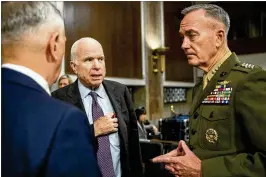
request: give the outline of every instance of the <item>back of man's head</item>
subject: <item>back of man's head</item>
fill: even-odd
[[[61,69],[61,64],[65,51],[65,42],[66,40],[64,26],[64,22],[58,10],[51,2],[31,1],[24,2],[2,2],[2,24],[1,28],[2,32],[2,39],[1,43],[2,49],[2,62],[5,64],[12,64],[21,65],[30,69],[41,75],[50,85],[56,81]]]
[[[63,24],[63,20],[59,12],[51,2],[27,1],[25,2],[2,2],[2,24],[1,28],[2,34],[2,44],[17,43],[29,37],[34,38],[42,26],[48,23],[52,26],[54,21],[61,21]],[[35,37],[40,37],[39,35]]]

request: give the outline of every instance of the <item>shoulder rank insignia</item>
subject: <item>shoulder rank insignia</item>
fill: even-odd
[[[255,65],[247,63],[242,63],[240,66],[244,68],[251,69],[252,69],[256,66]]]
[[[216,143],[218,139],[218,134],[216,130],[211,128],[209,129],[207,129],[205,133],[206,139],[208,142],[212,143]]]

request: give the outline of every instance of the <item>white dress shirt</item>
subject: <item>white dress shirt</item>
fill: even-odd
[[[109,134],[110,147],[115,175],[115,177],[121,177],[121,171],[120,152],[120,145],[118,132],[114,132],[116,133]],[[92,90],[86,87],[78,80],[78,86],[82,100],[88,119],[90,124],[93,124],[92,111],[92,98],[89,94]],[[114,111],[112,105],[106,92],[102,84],[95,90],[94,90],[97,94],[97,100],[103,111],[104,115],[108,113],[114,113]]]
[[[51,94],[48,83],[41,75],[30,69],[24,66],[18,65],[7,63],[2,65],[2,68],[6,68],[16,71],[29,77],[32,79],[39,85],[50,95],[51,95]]]

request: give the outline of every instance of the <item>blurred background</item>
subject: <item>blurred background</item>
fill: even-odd
[[[198,80],[202,77],[203,73],[199,70],[188,65],[186,57],[180,47],[181,43],[178,31],[181,18],[180,12],[184,8],[193,4],[204,3],[209,3],[216,4],[222,7],[229,13],[231,20],[231,26],[228,37],[228,41],[231,51],[236,53],[242,61],[251,63],[262,66],[266,70],[266,2],[231,2],[214,1],[156,2],[121,1],[113,2],[70,2],[72,1],[62,2],[56,1],[55,3],[63,15],[65,21],[67,41],[66,46],[66,52],[62,67],[61,75],[68,74],[74,82],[76,78],[71,69],[69,64],[70,58],[70,49],[73,43],[78,39],[82,37],[89,36],[95,38],[102,44],[106,58],[107,75],[107,79],[118,81],[128,86],[132,94],[132,97],[135,108],[142,106],[146,107],[146,119],[158,127],[160,119],[189,114],[192,88]],[[154,58],[154,52],[158,49],[165,49],[165,46],[169,48],[158,55],[159,59]],[[58,89],[58,82],[52,86],[52,91]]]

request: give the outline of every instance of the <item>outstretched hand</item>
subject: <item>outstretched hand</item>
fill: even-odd
[[[181,140],[178,145],[177,149],[174,150],[164,155],[159,156],[152,159],[152,162],[157,163],[165,163],[165,168],[168,170],[177,177],[200,177],[201,175],[201,161],[188,147],[185,142]]]

